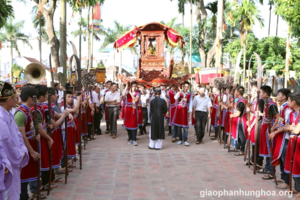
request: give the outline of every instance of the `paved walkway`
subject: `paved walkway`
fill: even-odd
[[[269,192],[273,191],[278,192],[273,182],[261,180],[262,174],[253,175],[253,172],[249,168],[244,166],[243,158],[234,156],[233,153],[229,153],[216,141],[210,141],[207,132],[204,140],[205,144],[196,145],[196,136],[194,136],[194,128],[190,127],[188,141],[192,144],[188,147],[171,142],[171,136],[166,136],[162,150],[148,150],[148,136],[139,136],[138,146],[127,145],[127,133],[118,121],[118,135],[117,139],[113,139],[108,135],[104,135],[98,136],[96,140],[89,142],[86,149],[83,153],[83,169],[79,171],[79,161],[68,177],[68,184],[61,183],[57,184],[59,186],[53,190],[47,200],[96,200],[100,199],[127,200],[147,199],[168,200],[187,200],[200,199],[200,191],[217,190],[230,190],[259,191],[262,189]],[[235,199],[239,200],[248,199],[254,199],[254,197],[205,197],[204,199]],[[265,195],[259,199],[289,199],[285,197],[269,197]],[[103,123],[100,129],[105,130]]]

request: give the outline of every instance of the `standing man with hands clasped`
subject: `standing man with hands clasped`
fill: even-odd
[[[208,118],[209,120],[211,116],[210,113],[210,109],[212,106],[212,104],[210,98],[207,96],[205,96],[205,88],[202,88],[202,87],[198,89],[199,96],[198,94],[194,99],[192,103],[193,107],[193,117],[196,121],[196,129],[197,139],[196,144],[204,144],[203,139],[205,132],[205,126]]]
[[[115,140],[117,133],[117,124],[118,108],[120,104],[120,94],[117,90],[117,85],[116,83],[112,83],[110,88],[111,90],[105,94],[105,102],[107,109],[107,113],[109,125],[111,131],[111,135]]]

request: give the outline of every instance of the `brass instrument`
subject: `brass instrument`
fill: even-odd
[[[38,84],[42,82],[45,79],[46,75],[46,71],[44,67],[39,63],[32,63],[28,65],[27,65],[24,71],[24,74],[25,78],[29,83],[34,84]]]

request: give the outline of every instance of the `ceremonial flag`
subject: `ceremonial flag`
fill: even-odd
[[[93,8],[93,12],[92,16],[93,22],[93,28],[97,30],[100,28],[101,12],[100,8],[100,4],[98,2]]]

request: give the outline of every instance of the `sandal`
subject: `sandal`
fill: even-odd
[[[272,175],[268,173],[268,174],[262,177],[263,180],[267,180],[274,179],[274,175],[273,177]]]
[[[31,200],[36,200],[37,196],[37,193],[32,193],[32,195],[30,199]],[[40,192],[39,199],[46,199],[47,197],[45,194],[41,193]]]
[[[51,183],[56,183],[63,182],[63,179],[60,177],[58,177],[54,179]]]
[[[265,174],[269,174],[265,169],[261,168],[260,170],[257,170],[257,173]]]
[[[277,183],[284,183],[284,180],[280,179],[279,180],[278,178]],[[273,182],[275,182],[274,178],[272,181]]]
[[[289,187],[290,186],[285,183],[282,184],[281,184],[274,186],[278,189],[288,189]],[[273,180],[272,179],[272,181],[273,181]]]
[[[254,165],[254,164],[251,160],[249,165],[249,162],[245,163],[244,165],[246,166],[251,165],[249,166]]]
[[[214,138],[209,138],[212,140],[217,140],[217,138],[213,137]]]
[[[234,154],[234,156],[244,156],[244,153],[242,152],[237,153],[239,154]]]
[[[48,191],[48,185],[45,185],[41,187],[40,190],[41,191]],[[53,189],[50,185],[50,191]]]

